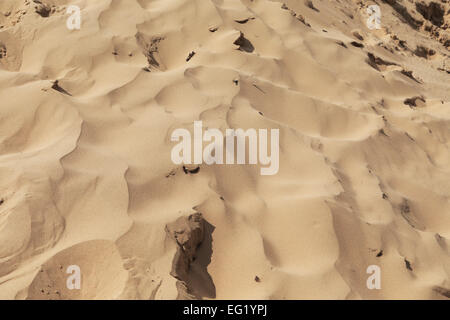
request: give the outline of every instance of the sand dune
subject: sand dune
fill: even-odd
[[[368,1],[343,0],[1,0],[0,5],[0,299],[447,299],[450,295],[450,153],[450,3],[445,0],[390,0]],[[274,175],[260,175],[260,164],[176,165],[171,159],[171,133],[179,127],[193,132],[193,121],[202,121],[205,128],[279,129],[279,172]],[[381,289],[370,290],[366,284],[370,264],[381,267]],[[381,29],[369,29],[367,7],[376,4],[381,8]],[[73,4],[81,9],[81,29],[69,30],[67,8]],[[68,267],[79,266],[82,286],[74,289],[67,287]]]

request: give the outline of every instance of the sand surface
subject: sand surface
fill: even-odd
[[[448,299],[450,291],[450,1],[384,0],[372,1],[336,0],[0,0],[0,299]],[[175,128],[190,128],[198,119],[208,128],[279,129],[279,172],[271,176],[260,175],[260,165],[205,165],[184,167],[171,162],[171,134]],[[81,29],[70,30],[66,25],[69,4],[81,8]],[[368,29],[367,6],[377,4],[381,9],[381,29]],[[381,289],[369,289],[366,284],[370,264],[381,267]],[[67,288],[67,267],[75,265],[81,269],[81,289]],[[196,212],[202,213],[202,228],[187,218]]]

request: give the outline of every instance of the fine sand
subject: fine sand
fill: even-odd
[[[450,4],[448,0],[369,0],[0,0],[0,299],[446,299],[450,297]],[[171,133],[178,128],[192,129],[194,120],[209,128],[279,129],[279,172],[274,175],[260,175],[260,164],[180,166],[171,161]],[[66,24],[70,4],[81,8],[81,29],[70,30]],[[367,7],[377,3],[381,9],[381,29],[369,29]],[[381,289],[369,289],[367,268],[372,265],[380,267]],[[81,273],[80,289],[68,287],[68,266],[78,266]]]

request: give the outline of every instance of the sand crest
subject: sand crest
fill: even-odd
[[[307,0],[1,0],[0,5],[0,299],[408,299],[448,299],[450,287],[450,3],[444,0],[403,1]],[[224,134],[227,129],[255,130],[260,139],[260,129],[279,130],[279,169],[273,175],[260,175],[264,163],[245,158],[242,164],[173,163],[170,155],[176,143],[170,138],[176,128],[193,132],[195,120]],[[368,288],[368,266],[380,267],[380,288]],[[201,212],[201,227],[186,222]],[[378,5],[381,18],[371,18],[376,10],[369,6]],[[181,233],[185,242],[176,242]],[[186,244],[194,246],[185,253]]]

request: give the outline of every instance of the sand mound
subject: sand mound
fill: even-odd
[[[27,299],[109,299],[119,298],[124,289],[129,275],[123,267],[123,263],[120,255],[114,243],[110,241],[93,240],[81,243],[61,251],[55,255],[48,261],[44,263],[28,288]],[[70,266],[76,266],[79,268],[81,277],[79,291],[67,284],[70,275],[75,274]]]
[[[370,1],[346,0],[99,0],[95,1],[49,0],[1,0],[0,9],[0,299],[174,299],[178,298],[219,299],[445,299],[449,298],[450,180],[450,116],[449,1],[438,0],[392,0]],[[176,164],[171,160],[173,130],[182,128],[192,133],[194,121],[202,121],[204,128],[229,129],[279,129],[279,173],[262,177],[259,164],[228,165]],[[366,284],[370,264],[381,267],[381,290],[370,290]],[[80,6],[81,28],[72,30],[67,27],[69,5]],[[69,289],[67,267],[78,266],[81,272],[81,289]],[[379,5],[381,14],[380,29],[367,27],[369,5]],[[181,230],[189,237],[181,244],[174,240]]]

